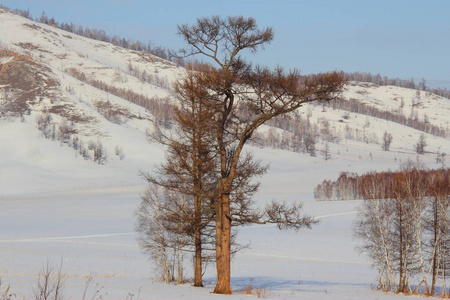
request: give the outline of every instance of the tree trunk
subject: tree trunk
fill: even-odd
[[[403,232],[403,214],[401,205],[400,203],[399,210],[400,215],[399,220],[399,283],[397,293],[401,293],[405,292],[406,286],[405,281],[406,283],[406,279],[404,267],[404,252],[403,237],[404,239]]]
[[[184,264],[183,266],[184,258],[184,254],[180,246],[180,248],[177,247],[176,252],[176,259],[177,277],[177,284],[183,284],[184,282]]]
[[[216,258],[217,280],[217,284],[214,290],[214,293],[219,294],[230,294],[232,293],[230,285],[231,273],[231,258],[230,256],[231,250],[230,246],[231,234],[230,203],[230,195],[222,190],[218,202],[216,210],[217,210],[216,219]]]
[[[202,274],[202,245],[200,231],[195,232],[195,242],[194,240],[195,246],[195,262],[194,281],[194,286],[199,287],[203,287]]]
[[[434,252],[433,250],[432,277],[432,281],[431,292],[430,296],[434,296],[436,284],[436,281],[438,273],[438,266],[437,262],[438,256],[438,248],[438,209],[437,198],[435,198],[433,203],[434,207],[434,212],[433,210],[434,215],[433,226],[434,235],[433,246]]]
[[[202,238],[200,222],[201,222],[201,202],[200,198],[197,194],[195,197],[194,195],[195,209],[195,224],[196,226],[194,238],[195,254],[194,278],[194,286],[203,287],[202,270]]]

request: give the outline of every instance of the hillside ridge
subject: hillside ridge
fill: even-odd
[[[173,82],[183,77],[186,72],[184,68],[146,52],[126,49],[104,42],[82,37],[49,25],[38,23],[1,9],[0,76],[0,129],[6,149],[24,147],[22,142],[10,140],[7,130],[28,137],[33,149],[40,149],[45,144],[46,151],[39,150],[39,155],[18,151],[15,155],[23,154],[13,159],[10,152],[4,154],[11,161],[31,161],[30,171],[42,168],[42,162],[47,160],[46,171],[56,169],[47,159],[58,157],[84,166],[86,159],[115,170],[129,164],[126,173],[136,175],[143,165],[150,165],[163,155],[157,146],[147,142],[146,131],[151,129],[153,120],[157,119],[170,129],[173,103],[171,87]],[[294,114],[278,118],[261,127],[254,137],[252,146],[286,150],[303,153],[321,160],[330,158],[336,161],[344,161],[348,158],[347,153],[353,153],[357,160],[377,156],[396,159],[405,155],[416,156],[414,146],[423,133],[427,138],[426,152],[430,157],[439,153],[450,152],[449,130],[450,100],[426,91],[369,83],[350,81],[345,87],[341,102],[308,104]],[[389,152],[381,151],[384,131],[393,135],[392,144]],[[103,149],[105,157],[97,161],[95,153],[96,146]],[[95,164],[87,164],[85,170],[90,170]],[[139,180],[134,178],[133,183],[139,184]],[[80,141],[84,145],[80,151]],[[407,120],[402,123],[396,119]],[[83,153],[83,147],[89,150]]]

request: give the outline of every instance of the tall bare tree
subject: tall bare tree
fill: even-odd
[[[433,172],[428,177],[428,194],[432,197],[429,197],[429,205],[426,217],[425,230],[431,237],[428,244],[429,250],[429,262],[431,270],[431,287],[429,295],[433,296],[436,291],[437,282],[440,272],[442,281],[445,282],[445,273],[448,272],[449,267],[448,260],[448,253],[450,242],[450,218],[449,214],[450,202],[450,171],[448,170],[441,169],[441,172]],[[445,288],[441,291],[443,292],[442,296],[445,297]]]
[[[285,73],[280,67],[273,71],[260,67],[252,68],[241,56],[243,50],[255,52],[272,41],[274,35],[271,28],[259,29],[254,18],[234,17],[222,18],[214,16],[209,18],[199,18],[195,24],[178,26],[179,33],[191,47],[191,52],[187,52],[188,55],[198,54],[210,59],[218,67],[203,71],[197,83],[206,88],[209,93],[208,100],[214,110],[214,121],[211,128],[214,132],[219,164],[219,175],[215,205],[217,286],[213,292],[221,294],[230,294],[230,252],[232,222],[261,221],[264,214],[266,218],[263,222],[283,223],[285,227],[299,228],[311,226],[314,222],[313,218],[301,217],[298,211],[299,206],[289,207],[285,205],[273,205],[267,208],[265,213],[258,213],[242,216],[234,214],[232,208],[241,205],[233,195],[236,185],[248,181],[240,170],[244,165],[244,146],[252,137],[256,129],[267,121],[277,116],[288,113],[311,101],[335,99],[344,82],[343,77],[336,73],[302,76],[296,71]],[[260,170],[256,165],[252,172]]]
[[[138,240],[141,249],[150,255],[150,257],[155,263],[159,272],[159,277],[163,282],[167,283],[174,280],[173,269],[171,265],[171,252],[173,249],[173,236],[164,228],[164,219],[162,216],[161,212],[164,207],[164,197],[160,187],[155,185],[148,188],[144,195],[141,196],[141,202],[135,213],[137,218],[136,230],[139,234]]]
[[[158,168],[155,175],[143,173],[144,177],[152,184],[163,187],[167,191],[177,195],[170,203],[165,203],[167,207],[159,210],[159,215],[163,215],[169,222],[165,223],[165,230],[175,231],[191,238],[194,251],[194,286],[203,286],[202,278],[203,270],[203,246],[206,244],[210,245],[214,241],[211,237],[211,224],[214,219],[214,209],[210,208],[214,195],[216,183],[216,161],[214,147],[214,137],[211,133],[210,128],[213,112],[203,100],[207,97],[207,92],[202,86],[197,84],[194,70],[190,69],[186,78],[175,84],[174,89],[178,105],[174,107],[174,128],[170,133],[155,122],[155,131],[149,134],[152,139],[166,146],[166,159]],[[215,247],[209,247],[209,251],[213,251]]]

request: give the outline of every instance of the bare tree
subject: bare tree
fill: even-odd
[[[316,145],[315,137],[313,133],[307,133],[303,138],[304,147],[305,151],[311,155],[312,156],[316,156],[316,148],[315,143]]]
[[[428,245],[429,261],[431,272],[431,288],[428,295],[434,295],[436,291],[437,281],[441,273],[441,281],[445,282],[445,275],[448,271],[449,265],[447,259],[450,241],[450,218],[449,214],[450,202],[450,172],[442,170],[439,172],[432,172],[428,177],[428,194],[430,195],[425,224],[425,231],[429,234],[430,238]],[[445,289],[441,290],[444,294],[441,296],[445,296]]]
[[[189,54],[200,54],[212,60],[219,68],[210,67],[199,74],[197,83],[205,88],[209,94],[207,99],[214,111],[214,121],[211,128],[215,136],[219,166],[219,175],[215,205],[217,285],[214,292],[220,294],[230,294],[230,252],[232,222],[238,223],[258,220],[263,216],[257,212],[243,217],[233,214],[232,207],[241,207],[248,202],[240,202],[233,195],[237,181],[246,182],[245,171],[240,175],[240,170],[243,166],[243,147],[252,137],[256,129],[267,121],[277,116],[293,111],[308,102],[320,100],[328,101],[335,98],[342,87],[344,82],[343,77],[336,73],[302,76],[296,71],[285,73],[280,67],[273,71],[260,67],[253,68],[242,59],[241,54],[243,50],[256,51],[273,40],[273,32],[271,28],[259,29],[253,18],[235,17],[222,18],[215,16],[208,18],[200,18],[195,25],[179,25],[178,32],[191,47]],[[289,228],[310,227],[315,221],[310,218],[301,218],[285,224]],[[279,215],[289,216],[293,211],[280,206]],[[252,172],[260,170],[258,166]]]
[[[378,289],[385,291],[390,291],[393,285],[398,290],[395,278],[394,259],[391,234],[392,214],[392,201],[384,199],[378,200],[365,200],[359,209],[357,219],[354,225],[354,235],[362,242],[358,248],[359,251],[366,254],[371,259],[373,264],[378,270]]]
[[[204,250],[211,252],[215,247],[211,247],[212,226],[210,225],[214,219],[214,209],[212,205],[217,179],[217,167],[214,145],[214,138],[210,129],[214,111],[202,99],[206,98],[207,92],[202,86],[197,84],[197,77],[194,69],[189,69],[187,78],[175,84],[174,90],[179,106],[174,108],[174,130],[167,132],[158,123],[154,121],[155,131],[149,134],[152,140],[166,146],[166,159],[158,168],[155,175],[143,173],[144,177],[152,184],[159,186],[177,196],[171,198],[170,209],[164,209],[158,213],[171,220],[171,224],[175,224],[171,231],[176,230],[180,235],[184,229],[184,234],[191,239],[194,249],[194,286],[203,286],[202,279],[203,272],[202,268],[203,254]]]
[[[183,282],[182,271],[183,262],[181,259],[180,253],[188,243],[186,236],[179,233],[182,231],[176,228],[181,225],[178,223],[171,224],[170,215],[166,210],[172,211],[173,207],[171,202],[176,201],[177,205],[183,202],[178,201],[177,195],[172,194],[163,188],[155,185],[149,187],[145,194],[141,197],[142,201],[136,212],[137,218],[136,231],[140,233],[139,238],[140,247],[154,260],[160,273],[160,279],[164,282],[171,282],[176,278],[178,282]],[[175,276],[175,269],[179,270],[177,276]],[[186,206],[181,207],[177,207],[183,209]]]
[[[424,166],[419,162],[408,161],[402,163],[400,167],[400,171],[394,178],[393,190],[392,190],[396,208],[395,213],[396,217],[394,224],[396,225],[395,230],[398,234],[396,240],[397,255],[399,279],[399,284],[397,292],[402,292],[411,291],[409,280],[413,275],[418,273],[422,276],[422,280],[414,291],[416,292],[423,283],[428,291],[426,267],[424,263],[423,242],[423,232],[422,216],[425,209],[425,201],[426,187],[424,173]]]
[[[324,160],[328,160],[331,159],[330,148],[329,144],[327,143],[329,142],[326,142],[322,151],[324,158]]]
[[[418,154],[424,154],[425,150],[426,145],[427,147],[426,138],[424,134],[421,134],[418,141],[415,145],[415,149]]]
[[[426,170],[422,163],[408,161],[403,163],[399,172],[393,173],[374,173],[369,176],[365,175],[362,179],[364,202],[360,209],[354,230],[355,236],[361,240],[359,249],[370,257],[373,263],[379,269],[379,288],[388,291],[418,293],[420,288],[424,287],[427,295],[435,295],[439,278],[443,286],[441,296],[445,295],[446,273],[449,267],[448,258],[450,221],[448,212],[450,205],[450,173],[448,169]],[[392,184],[385,184],[388,180]],[[428,284],[431,277],[431,286]]]
[[[389,151],[392,140],[393,139],[392,134],[389,133],[385,131],[383,135],[383,139],[382,148],[384,151]]]
[[[447,154],[444,152],[440,152],[440,147],[439,147],[437,152],[436,155],[436,163],[440,163],[442,166],[442,168],[445,168],[446,164],[446,158]]]

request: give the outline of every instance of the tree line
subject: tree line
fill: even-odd
[[[400,111],[393,111],[381,110],[373,106],[362,103],[356,99],[341,99],[338,101],[334,101],[329,105],[334,109],[340,109],[346,111],[365,115],[398,123],[435,136],[446,138],[450,136],[449,129],[430,124],[428,118],[425,117],[424,120],[419,120],[416,114],[412,113],[410,116],[406,116]]]
[[[403,174],[403,171],[387,171],[383,172],[369,172],[363,175],[359,175],[353,172],[341,172],[336,181],[324,180],[321,184],[317,185],[314,191],[314,198],[318,201],[369,199],[389,199],[394,197],[394,189],[395,179]],[[449,175],[450,169],[446,168],[441,168],[434,170],[419,170],[421,175],[425,177],[439,174],[445,177]]]
[[[124,99],[130,102],[140,106],[150,111],[156,120],[165,127],[170,127],[173,119],[174,119],[174,105],[171,99],[167,97],[159,98],[161,97],[148,97],[141,94],[137,93],[130,89],[115,87],[117,86],[110,85],[100,80],[90,78],[80,71],[74,68],[64,70],[71,76],[94,87],[111,94]]]
[[[12,10],[0,3],[0,8],[8,10],[21,16],[33,21],[52,26],[77,35],[96,40],[109,43],[119,47],[136,51],[148,52],[158,57],[179,64],[177,65],[185,66],[184,60],[171,54],[173,51],[165,47],[158,45],[153,45],[151,42],[145,43],[128,38],[128,39],[115,35],[113,36],[108,35],[105,30],[85,27],[71,23],[57,22],[54,17],[49,17],[44,11],[39,17],[33,17],[28,8],[27,10],[15,9]]]
[[[358,249],[369,257],[378,272],[378,289],[400,293],[423,293],[430,296],[439,294],[443,297],[450,295],[447,285],[450,263],[450,169],[426,170],[421,164],[408,161],[402,165],[398,172],[369,173],[356,179],[359,183],[358,193],[365,200],[359,209],[356,221],[354,225],[354,235],[360,242]],[[348,188],[354,187],[354,184],[349,184]]]
[[[390,85],[423,91],[428,91],[440,96],[450,99],[450,90],[443,88],[431,88],[426,85],[426,80],[422,78],[418,83],[412,78],[407,80],[398,78],[389,78],[385,76],[382,76],[379,74],[374,75],[370,73],[366,72],[351,72],[347,73],[344,73],[347,80],[352,81],[367,82],[382,86]]]

